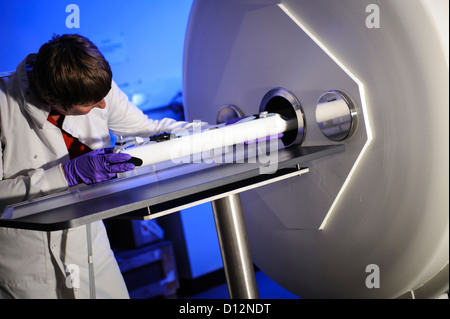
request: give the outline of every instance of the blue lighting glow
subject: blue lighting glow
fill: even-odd
[[[14,71],[19,63],[30,53],[36,53],[42,44],[50,40],[53,34],[78,33],[89,38],[97,45],[111,65],[114,80],[135,104],[145,111],[151,118],[158,119],[165,117],[184,119],[182,107],[182,67],[184,40],[192,0],[153,1],[155,0],[104,1],[78,0],[73,2],[54,0],[39,1],[29,0],[0,2],[2,41],[0,48],[0,72]],[[189,268],[194,278],[221,268],[222,263],[210,203],[184,211],[179,215],[183,227],[184,239],[190,265],[177,265]],[[79,18],[79,28],[69,28],[66,22],[68,18]],[[79,17],[69,17],[73,12],[68,4],[76,4],[79,10]]]

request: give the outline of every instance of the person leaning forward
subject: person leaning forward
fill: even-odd
[[[15,72],[0,76],[0,214],[7,205],[62,191],[81,183],[90,184],[101,182],[115,177],[117,173],[134,169],[134,165],[126,162],[131,157],[127,154],[112,153],[110,131],[116,135],[147,137],[165,132],[174,132],[191,128],[193,124],[166,118],[161,120],[151,120],[138,108],[132,104],[112,79],[111,68],[99,50],[89,39],[77,34],[55,36],[41,47],[37,54],[30,54],[19,64]],[[86,230],[84,226],[62,231],[44,232],[5,228],[0,228],[0,298],[89,298]],[[128,292],[109,243],[102,221],[92,223],[92,239],[95,264],[95,285],[97,298],[129,298]],[[74,265],[79,269],[79,285],[67,284],[68,268]]]

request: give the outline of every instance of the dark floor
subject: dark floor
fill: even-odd
[[[299,299],[299,298],[286,290],[273,281],[262,272],[258,270],[255,274],[258,290],[260,300],[261,299]],[[225,283],[216,287],[203,292],[191,297],[187,297],[186,299],[228,299],[229,297],[227,286]]]

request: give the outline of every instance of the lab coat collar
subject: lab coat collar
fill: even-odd
[[[40,101],[35,95],[31,89],[28,77],[28,73],[32,68],[37,54],[29,54],[18,66],[16,72],[19,83],[20,88],[24,103],[23,104],[24,109],[38,126],[38,127],[42,129],[47,121],[47,118],[50,112],[51,108],[50,106]]]

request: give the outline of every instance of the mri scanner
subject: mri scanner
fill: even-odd
[[[116,151],[129,153],[141,160],[142,166],[131,174],[98,185],[85,185],[60,193],[8,206],[1,216],[0,226],[49,231],[88,225],[93,221],[123,215],[129,218],[150,219],[211,201],[231,298],[258,298],[253,263],[280,285],[301,298],[435,298],[448,292],[449,218],[449,154],[448,1],[427,0],[339,0],[232,0],[222,1],[194,0],[187,29],[184,56],[184,102],[188,120],[218,123],[192,134],[175,136],[164,134],[139,141],[131,137],[119,138]],[[194,156],[217,146],[232,149],[232,162],[211,160],[207,163],[177,162],[173,158]],[[250,161],[250,149],[263,145],[278,156],[268,165]],[[218,154],[219,158],[228,157],[227,152]],[[238,144],[246,147],[235,153]],[[200,143],[209,147],[199,150]]]
[[[433,298],[448,291],[449,177],[448,1],[402,0],[316,0],[245,0],[215,1],[195,0],[193,5],[186,35],[184,62],[184,94],[186,113],[189,120],[201,119],[213,124],[224,110],[233,110],[236,116],[249,115],[268,109],[273,113],[299,104],[305,126],[301,143],[290,147],[341,144],[346,151],[308,162],[309,174],[241,193],[241,199],[254,264],[283,287],[302,298]]]

